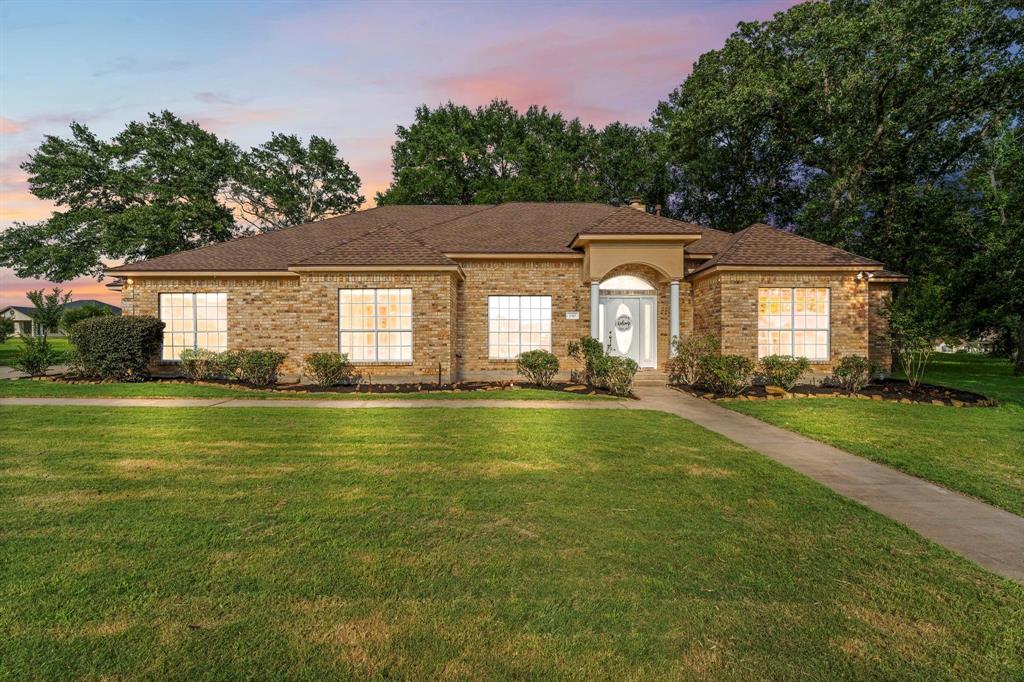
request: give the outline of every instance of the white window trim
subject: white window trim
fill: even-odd
[[[551,352],[554,340],[553,335],[553,296],[546,294],[489,294],[487,298],[487,340],[488,360],[492,362],[516,362],[519,354],[533,350],[544,350]],[[536,297],[548,299],[548,307],[550,315],[548,320],[550,327],[547,333],[549,341],[547,347],[531,348],[524,350],[521,336],[523,332],[518,332],[520,338],[518,346],[520,350],[515,357],[496,356],[491,354],[491,333],[490,322],[491,298],[503,298],[529,298]]]
[[[192,349],[198,349],[198,316],[196,302],[196,294],[206,294],[223,295],[225,299],[225,317],[224,322],[225,350],[229,349],[229,338],[227,314],[227,292],[180,292],[171,291],[167,292],[158,292],[158,319],[166,323],[163,317],[163,296],[168,295],[192,296]],[[181,359],[164,359],[163,354],[163,336],[167,333],[166,329],[162,334],[159,363],[180,364]],[[183,332],[170,332],[174,334]]]
[[[341,291],[374,291],[374,319],[376,325],[377,292],[383,290],[408,290],[410,294],[410,312],[408,329],[392,329],[383,331],[407,332],[411,335],[409,348],[410,356],[408,360],[354,360],[350,358],[350,363],[354,365],[367,366],[406,366],[414,364],[415,352],[415,314],[413,307],[414,290],[410,287],[344,287],[338,289],[337,303],[338,323],[337,327],[338,337],[338,351],[340,355],[348,352],[341,347],[342,332],[374,332],[376,354],[379,358],[380,346],[376,339],[381,330],[377,328],[369,329],[341,329]]]
[[[761,289],[778,289],[790,291],[790,327],[786,329],[776,329],[762,330],[758,323],[758,335],[762,331],[789,331],[791,336],[790,347],[790,353],[779,353],[791,357],[806,357],[810,364],[828,364],[831,360],[831,287],[758,287],[758,305],[760,298]],[[828,314],[828,329],[812,328],[796,329],[795,325],[796,311],[795,298],[797,289],[825,289]],[[803,356],[798,356],[793,353],[795,349],[797,331],[806,332],[826,332],[825,357],[822,359],[814,359]],[[757,355],[758,359],[765,357],[760,352],[760,342],[758,337],[757,342]]]

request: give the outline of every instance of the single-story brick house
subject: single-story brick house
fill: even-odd
[[[340,350],[375,381],[447,381],[506,378],[514,375],[517,354],[539,347],[556,353],[566,371],[575,365],[566,355],[567,342],[589,334],[604,341],[611,353],[634,358],[642,368],[659,371],[669,358],[670,338],[708,332],[720,338],[722,351],[755,358],[770,354],[803,355],[823,375],[843,355],[858,354],[888,366],[881,305],[902,275],[884,270],[884,264],[764,225],[754,225],[734,234],[650,214],[637,203],[619,207],[595,203],[514,203],[460,206],[386,206],[109,269],[121,281],[124,315],[154,315],[166,321],[163,360],[173,362],[184,348],[265,348],[287,352],[283,372],[298,373],[306,353]]]

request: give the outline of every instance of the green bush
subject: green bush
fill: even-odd
[[[74,325],[69,334],[69,340],[76,350],[75,357],[76,372],[83,376],[124,381],[138,381],[149,377],[148,367],[159,351],[162,343],[164,323],[154,317],[142,316],[105,316],[86,319]]]
[[[334,352],[308,354],[304,359],[304,365],[305,373],[310,376],[315,384],[325,387],[336,386],[351,383],[354,377],[354,370],[346,355]]]
[[[34,377],[43,376],[57,360],[57,355],[45,338],[21,335],[22,345],[15,354],[12,364],[15,368]]]
[[[4,343],[14,334],[15,328],[14,322],[12,319],[5,317],[0,317],[0,344]]]
[[[227,350],[217,354],[216,359],[217,370],[220,377],[227,380],[239,380],[238,372],[241,360],[240,351],[234,350]]]
[[[810,364],[806,358],[780,355],[770,355],[761,359],[758,364],[758,371],[761,379],[768,385],[777,386],[789,391],[795,386],[800,377],[808,371]]]
[[[279,367],[286,357],[285,353],[267,350],[236,350],[238,360],[237,373],[240,380],[247,384],[254,386],[270,386],[277,383],[278,371]]]
[[[699,367],[699,384],[714,392],[730,396],[737,396],[750,386],[754,367],[753,361],[746,357],[735,355],[707,355],[701,359]]]
[[[582,382],[589,385],[595,385],[594,372],[596,363],[605,356],[603,344],[597,339],[590,337],[583,337],[576,341],[569,342],[567,348],[568,355],[583,364],[584,368]]]
[[[833,382],[848,392],[856,392],[861,390],[870,383],[875,367],[868,359],[858,355],[848,355],[841,358],[834,369],[832,376]]]
[[[544,350],[534,350],[521,353],[517,359],[517,373],[525,377],[530,382],[539,386],[550,386],[559,369],[559,363],[557,357],[551,352]]]
[[[673,341],[673,353],[668,363],[669,383],[693,385],[697,383],[699,376],[699,364],[702,357],[709,355],[717,355],[720,351],[720,345],[718,339],[712,334],[692,335],[684,339],[679,337]]]
[[[625,397],[631,395],[635,376],[639,368],[637,363],[632,359],[614,356],[604,356],[598,363],[597,369],[598,373],[597,384],[605,388],[614,395]]]
[[[180,355],[180,372],[184,377],[195,380],[207,380],[217,378],[221,373],[219,354],[205,349],[184,349]]]

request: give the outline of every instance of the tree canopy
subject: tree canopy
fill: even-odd
[[[19,277],[38,277],[60,282],[84,275],[101,276],[105,261],[146,259],[225,240],[254,231],[265,231],[354,210],[363,199],[358,193],[359,178],[338,155],[333,142],[314,136],[306,147],[296,136],[274,135],[269,142],[248,151],[164,110],[142,122],[132,122],[110,140],[102,140],[83,124],[72,123],[68,138],[48,134],[22,167],[29,175],[30,192],[38,198],[53,201],[59,208],[47,219],[34,224],[18,223],[0,234],[0,266],[13,268]],[[236,222],[236,210],[243,220]]]
[[[426,106],[417,107],[413,124],[397,128],[397,141],[392,149],[393,182],[389,188],[376,196],[378,204],[465,204],[513,201],[622,201],[636,194],[655,204],[661,200],[665,187],[657,170],[658,159],[645,129],[614,122],[602,131],[534,105],[521,114],[505,100],[495,100],[486,106],[474,109],[449,103],[433,109]]]

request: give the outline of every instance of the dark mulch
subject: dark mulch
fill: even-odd
[[[734,397],[708,391],[702,388],[686,385],[675,386],[677,389],[696,396],[712,400],[726,399],[761,400],[800,398],[845,397],[906,403],[939,404],[957,406],[998,406],[998,401],[977,393],[953,388],[923,384],[912,389],[906,380],[888,379],[872,383],[857,393],[849,393],[838,388],[820,385],[796,385],[789,393],[777,387],[769,387],[761,385],[749,387],[739,396]]]
[[[508,381],[500,382],[460,382],[452,384],[422,383],[393,383],[359,384],[343,386],[325,387],[309,384],[292,383],[261,387],[250,386],[234,381],[212,379],[199,381],[178,377],[153,376],[145,380],[150,383],[164,383],[201,385],[240,389],[247,389],[273,391],[284,393],[323,393],[340,394],[353,393],[376,394],[404,394],[433,391],[471,392],[478,391],[498,391],[516,388],[526,388],[557,392],[612,396],[610,392],[602,388],[597,388],[574,383],[554,383],[550,386],[544,387],[534,384]],[[45,379],[56,382],[74,384],[92,384],[119,383],[115,381],[75,378],[62,375],[55,375]]]

